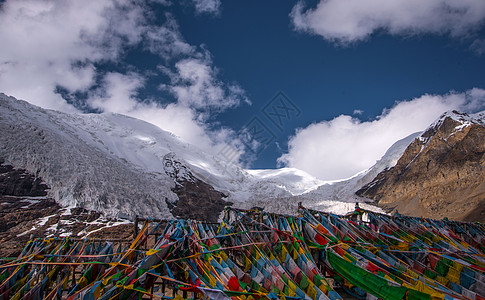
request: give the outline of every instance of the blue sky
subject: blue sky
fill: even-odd
[[[297,167],[323,179],[345,178],[372,165],[396,141],[424,128],[446,110],[457,109],[473,112],[485,109],[485,53],[485,4],[480,0],[457,3],[448,0],[412,1],[399,0],[362,2],[355,0],[302,1],[136,0],[131,1],[93,0],[83,2],[54,0],[46,1],[25,0],[13,1],[3,1],[0,13],[0,38],[6,46],[0,49],[0,91],[44,107],[72,112],[114,112],[127,114],[151,122],[216,155],[226,146],[235,147],[242,163],[254,168]],[[263,110],[277,104],[279,92],[284,92],[284,100],[298,110],[277,127]],[[272,139],[257,140],[246,131],[253,124],[263,125]]]
[[[184,36],[195,44],[206,44],[213,56],[215,65],[221,68],[225,80],[236,80],[246,90],[253,105],[229,111],[221,116],[220,121],[234,129],[248,121],[248,116],[257,115],[262,106],[281,90],[302,110],[302,115],[286,125],[278,140],[281,150],[271,144],[259,157],[253,166],[267,168],[275,167],[275,156],[279,157],[279,151],[287,151],[286,144],[289,135],[294,134],[295,127],[304,127],[313,122],[332,119],[341,114],[352,115],[355,109],[364,111],[358,117],[363,120],[372,119],[381,114],[383,109],[392,107],[396,101],[409,100],[427,93],[446,94],[451,90],[462,91],[485,86],[485,58],[470,49],[470,42],[439,35],[423,34],[416,36],[393,36],[383,33],[377,33],[365,41],[347,46],[335,45],[319,36],[295,31],[289,17],[295,1],[223,1],[220,15],[211,17],[204,16],[194,17],[185,9],[180,10],[180,27]]]

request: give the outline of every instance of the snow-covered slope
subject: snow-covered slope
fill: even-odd
[[[49,194],[63,206],[79,206],[116,216],[151,215],[158,218],[171,216],[165,204],[165,199],[173,199],[177,197],[171,190],[173,183],[165,173],[152,174],[138,171],[137,166],[101,148],[102,144],[109,141],[97,139],[96,133],[110,135],[103,126],[106,115],[71,115],[42,109],[0,94],[0,155],[7,163],[24,168],[43,179],[51,188]],[[100,128],[94,132],[85,132],[82,127]]]
[[[397,162],[407,147],[418,136],[423,132],[416,132],[398,141],[390,147],[382,158],[372,167],[357,174],[350,178],[336,181],[320,181],[314,178],[302,171],[296,170],[296,174],[306,174],[306,176],[299,179],[298,186],[303,187],[299,190],[304,191],[299,194],[287,195],[283,195],[274,199],[268,199],[262,200],[260,206],[265,206],[265,210],[290,213],[296,209],[298,202],[302,202],[304,206],[319,210],[330,212],[337,214],[344,214],[355,209],[355,202],[359,202],[362,207],[374,211],[383,212],[382,210],[369,204],[361,204],[371,200],[354,195],[357,190],[374,179],[381,171],[393,167]],[[288,179],[295,184],[291,176],[278,176],[282,169],[277,170],[248,171],[253,174],[263,174],[268,178],[274,177],[275,182]],[[255,204],[252,200],[248,202]]]
[[[345,181],[333,182],[323,182],[300,170],[289,168],[269,170],[245,170],[215,154],[206,153],[195,146],[184,142],[172,134],[144,121],[117,114],[68,114],[40,108],[0,93],[0,157],[10,164],[27,170],[43,178],[51,188],[50,193],[62,206],[79,206],[116,216],[131,216],[138,215],[163,218],[171,217],[166,203],[175,203],[178,198],[172,190],[176,185],[172,173],[162,164],[166,155],[180,162],[197,178],[209,184],[228,197],[226,199],[242,209],[260,205],[271,211],[293,213],[299,200],[309,207],[330,209],[333,213],[353,209],[353,204],[341,204],[360,200],[353,194],[358,188],[369,182],[383,169],[393,166],[408,144],[414,139],[413,135],[395,144],[375,166]]]

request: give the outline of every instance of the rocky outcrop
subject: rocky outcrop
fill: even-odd
[[[409,145],[395,166],[378,174],[374,180],[357,191],[357,195],[373,199],[382,207],[390,210],[397,209],[399,213],[416,216],[471,221],[485,222],[485,129],[480,115],[472,117],[455,111],[445,114]]]
[[[217,191],[210,185],[196,177],[174,153],[169,153],[163,157],[163,164],[165,171],[175,182],[175,187],[171,190],[178,196],[178,200],[174,202],[167,201],[167,205],[174,216],[178,218],[200,220],[202,221],[217,222],[220,214],[226,205],[232,205],[232,203],[224,200],[225,195],[221,192]]]
[[[0,158],[0,195],[23,196],[46,196],[48,187],[43,183],[41,178],[38,178],[30,174],[24,169],[15,169],[13,166],[4,164],[4,160]]]

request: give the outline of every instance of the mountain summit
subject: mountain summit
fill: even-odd
[[[485,216],[485,160],[485,141],[484,112],[472,115],[455,111],[445,113],[408,146],[395,166],[378,174],[374,180],[357,191],[358,195],[376,200],[380,206],[389,209],[396,209],[400,213],[417,216],[437,218],[447,217],[451,219],[473,221],[483,221]]]

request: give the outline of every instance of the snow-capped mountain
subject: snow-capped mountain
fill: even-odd
[[[281,195],[273,198],[269,198],[258,205],[264,206],[266,210],[291,214],[297,209],[298,202],[302,202],[305,207],[310,207],[317,210],[331,212],[337,214],[344,214],[355,209],[355,202],[359,202],[361,207],[371,210],[382,212],[384,211],[379,208],[365,202],[373,202],[368,199],[355,194],[361,187],[370,182],[381,172],[394,166],[397,162],[406,148],[415,138],[419,136],[422,132],[417,132],[398,141],[389,148],[383,157],[370,168],[361,172],[347,179],[332,181],[322,181],[309,177],[301,177],[306,179],[300,179],[300,184],[305,187],[298,193],[290,195]],[[280,186],[284,185],[283,179],[291,182],[296,182],[292,179],[297,173],[309,175],[299,170],[294,169],[286,175],[282,168],[274,170],[247,171],[255,175],[264,175],[263,179],[273,178],[274,183],[279,182]],[[281,173],[286,176],[280,176]]]
[[[417,138],[408,146],[395,166],[378,174],[375,179],[357,192],[358,194],[378,201],[380,206],[390,209],[397,209],[402,213],[410,215],[438,218],[447,217],[451,219],[483,222],[485,215],[485,159],[485,112],[470,115],[455,111],[451,111],[444,114],[434,122]]]
[[[117,114],[69,114],[40,108],[0,93],[0,158],[16,167],[23,168],[40,177],[50,186],[49,194],[63,206],[78,206],[101,212],[109,216],[132,217],[136,215],[163,218],[173,217],[176,205],[196,205],[191,198],[202,185],[208,202],[200,205],[215,205],[220,210],[222,201],[240,208],[263,207],[272,212],[294,213],[298,202],[302,201],[304,206],[344,213],[353,209],[353,202],[366,200],[353,195],[355,191],[373,179],[380,171],[393,166],[409,143],[414,139],[415,134],[396,143],[375,166],[345,181],[327,182],[319,180],[300,170],[289,168],[269,170],[246,170],[233,163],[225,161],[216,154],[207,153],[194,146],[184,142],[172,134],[144,121]]]

